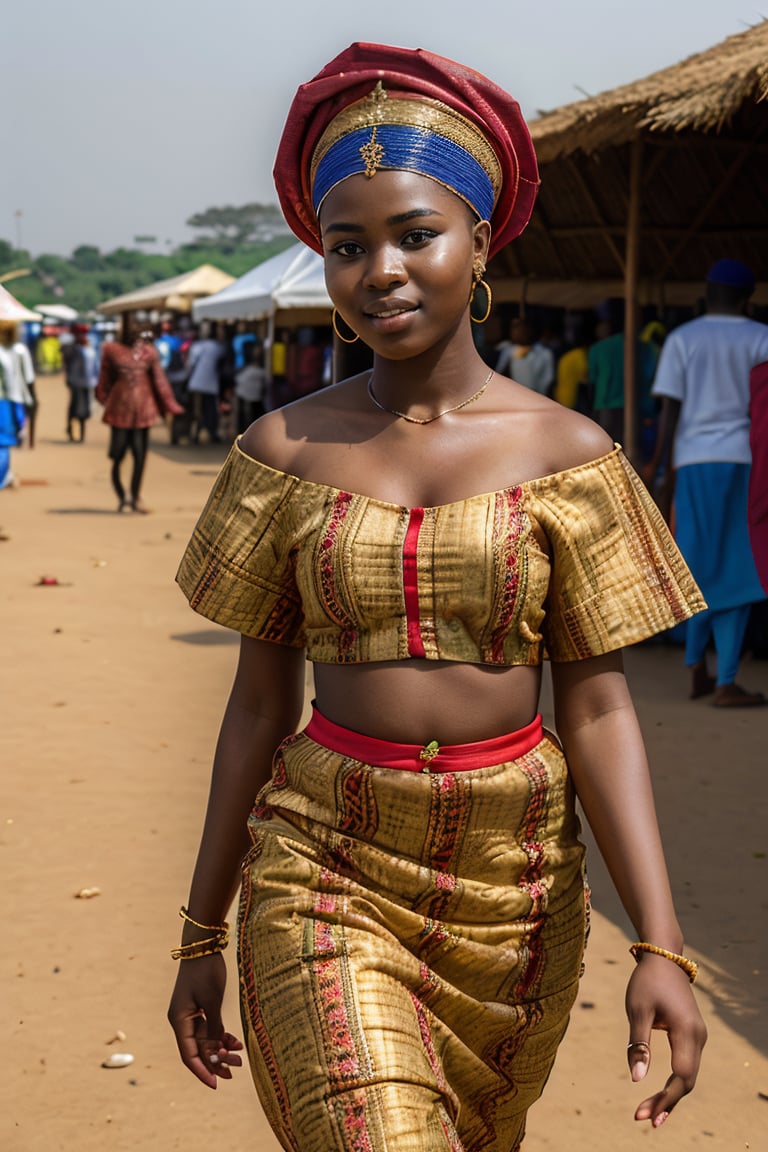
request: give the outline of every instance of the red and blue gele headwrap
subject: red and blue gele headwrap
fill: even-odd
[[[529,220],[538,186],[538,171],[532,143],[518,105],[506,92],[475,71],[425,51],[356,43],[325,67],[317,77],[299,89],[289,112],[275,163],[275,180],[283,211],[293,232],[314,250],[323,252],[317,216],[324,197],[339,181],[358,173],[373,177],[377,171],[391,169],[414,171],[438,181],[468,203],[479,219],[488,219],[492,227],[491,254],[518,235]]]

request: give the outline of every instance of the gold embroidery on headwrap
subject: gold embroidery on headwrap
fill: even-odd
[[[359,152],[365,164],[365,175],[369,178],[374,176],[383,159],[384,153],[384,146],[376,141],[377,124],[372,126],[372,135],[370,141],[360,147]]]
[[[385,147],[376,141],[377,125],[374,121],[372,128],[372,133],[370,141],[360,147],[359,152],[365,164],[365,175],[369,178],[374,176],[383,159]],[[387,98],[387,94],[383,87],[382,82],[378,81],[366,100],[369,107],[369,116],[380,123],[383,119],[383,103]]]
[[[313,153],[310,168],[310,182],[314,184],[314,179],[319,163],[329,150],[347,134],[366,127],[372,129],[371,138],[359,151],[366,166],[365,175],[372,176],[382,165],[383,149],[376,139],[377,124],[399,124],[420,129],[426,133],[434,132],[457,144],[473,156],[490,178],[495,200],[499,196],[501,185],[501,167],[492,147],[479,128],[455,110],[434,99],[423,97],[388,96],[380,80],[368,96],[344,108],[325,129]],[[372,153],[370,162],[367,152]]]

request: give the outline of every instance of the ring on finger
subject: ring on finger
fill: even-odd
[[[636,1042],[630,1042],[627,1046],[627,1052],[634,1048],[640,1047],[650,1051],[650,1043],[642,1041]]]

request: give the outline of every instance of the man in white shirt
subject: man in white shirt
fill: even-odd
[[[661,464],[668,468],[670,447],[675,477],[676,539],[709,607],[686,623],[686,665],[692,669],[692,699],[714,691],[714,704],[719,707],[745,707],[765,704],[763,694],[748,692],[735,682],[751,605],[764,597],[751,552],[747,523],[747,499],[751,461],[749,403],[750,369],[768,359],[768,327],[745,316],[746,304],[755,287],[752,271],[739,261],[724,258],[711,267],[706,284],[706,314],[674,330],[664,342],[652,392],[662,400],[657,449],[647,474],[655,474]],[[711,636],[717,656],[717,676],[713,679],[707,670],[706,651]]]

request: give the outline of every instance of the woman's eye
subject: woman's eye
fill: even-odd
[[[417,246],[426,242],[435,237],[437,233],[430,229],[422,228],[411,230],[404,238],[404,244],[411,246]]]
[[[351,240],[341,242],[333,247],[332,252],[343,257],[351,257],[360,254],[363,250],[359,244]]]

